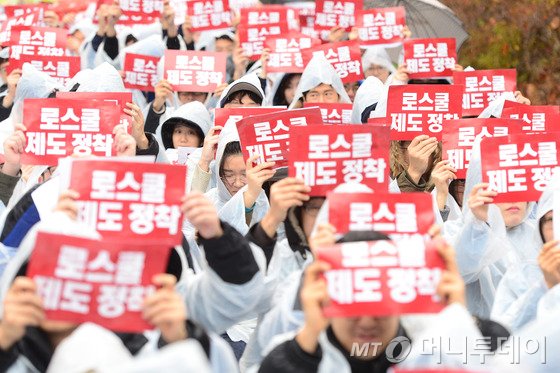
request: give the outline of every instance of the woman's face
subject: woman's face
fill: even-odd
[[[552,241],[554,239],[553,224],[553,211],[551,210],[544,215],[542,219],[541,231],[545,241],[545,243],[548,242]]]
[[[384,82],[386,81],[390,74],[390,71],[384,67],[379,65],[371,64],[364,72],[365,77],[373,76]]]
[[[300,81],[301,77],[301,75],[297,74],[299,75],[294,75],[290,80],[288,86],[285,88],[284,93],[285,98],[287,103],[289,104],[293,101],[297,87]]]
[[[234,154],[236,155],[231,155],[224,159],[223,164],[223,168],[221,174],[221,178],[229,193],[233,196],[242,188],[247,184],[246,171],[246,165],[241,154]]]
[[[496,205],[500,210],[505,224],[507,228],[512,228],[521,224],[525,217],[527,212],[528,202],[517,202],[515,203],[497,203]]]
[[[189,127],[181,125],[176,125],[173,131],[172,138],[172,142],[175,149],[179,147],[200,147],[200,140],[197,135],[195,130]]]
[[[178,92],[178,98],[181,104],[181,105],[195,101],[196,101],[200,102],[204,104],[206,101],[207,97],[207,93],[203,92]]]

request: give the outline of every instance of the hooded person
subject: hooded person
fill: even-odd
[[[272,84],[270,84],[270,79],[267,79],[268,86],[266,91],[265,106],[284,106],[288,107],[293,101],[294,96],[301,77],[301,73],[278,73]],[[273,74],[269,74],[270,78]]]
[[[217,105],[218,108],[239,107],[251,107],[262,106],[265,96],[261,81],[256,73],[248,73],[239,79],[233,82],[222,92]]]
[[[370,76],[361,84],[356,93],[352,109],[352,123],[367,123],[372,113],[376,111],[377,106],[381,100],[386,100],[388,91],[382,82],[376,77]]]
[[[378,78],[384,85],[388,80],[389,76],[393,74],[397,71],[393,64],[389,55],[383,47],[367,47],[362,57],[362,61],[363,71],[366,79],[371,76]]]
[[[340,78],[333,67],[323,55],[314,55],[307,65],[302,75],[292,102],[289,107],[290,109],[302,107],[305,102],[313,103],[315,102],[352,103]]]
[[[85,324],[76,329],[77,325],[50,321],[44,321],[37,327],[28,327],[24,336],[16,341],[12,341],[9,346],[3,344],[10,343],[4,337],[0,338],[2,343],[0,365],[2,370],[17,371],[23,367],[31,366],[37,371],[61,372],[69,365],[74,369],[78,366],[92,369],[87,365],[96,365],[102,371],[111,371],[104,364],[125,364],[127,357],[138,356],[147,356],[148,361],[158,349],[174,342],[156,329],[156,334],[128,333],[112,333],[98,326]],[[6,269],[0,281],[0,297],[4,300],[10,295],[10,291],[17,276],[24,276],[35,245],[37,235],[39,231],[98,240],[101,236],[90,228],[69,218],[67,214],[55,211],[52,216],[33,227],[22,243],[16,255]],[[197,313],[194,299],[186,295],[185,329],[187,338],[200,346],[204,353],[201,357],[212,365],[214,372],[235,369],[235,361],[231,352],[225,343],[217,335],[206,331],[193,320],[196,314],[202,315],[211,308],[202,309]],[[201,276],[197,280],[184,270],[184,264],[178,252],[173,247],[166,269],[166,273],[193,284],[187,287],[186,291],[200,294],[195,283],[200,282]],[[103,346],[98,352],[93,343],[101,341],[105,348],[111,346],[111,354],[100,356]],[[66,355],[71,351],[89,351],[88,346],[92,346],[93,352],[88,353],[89,358],[79,354]],[[2,319],[8,311],[6,303],[2,302],[1,315]],[[177,285],[177,295],[180,300],[181,285]],[[63,350],[57,355],[56,350],[59,346]],[[4,327],[0,320],[0,328]],[[100,359],[92,359],[96,355]]]
[[[460,272],[466,284],[467,296],[467,306],[472,314],[485,318],[489,317],[494,301],[497,287],[508,269],[521,262],[535,260],[540,246],[535,234],[536,227],[535,222],[530,216],[535,203],[510,203],[494,204],[490,202],[497,193],[485,190],[488,185],[482,184],[482,172],[480,148],[480,138],[473,146],[469,168],[467,173],[463,203],[463,218],[445,222],[443,229],[443,234],[449,242],[454,243]]]
[[[549,303],[560,294],[558,290],[558,267],[549,264],[555,262],[548,253],[554,252],[555,243],[553,239],[552,220],[554,200],[560,194],[560,175],[556,174],[549,182],[538,202],[536,212],[537,228],[533,233],[537,242],[543,247],[539,256],[539,260],[530,258],[515,265],[507,270],[497,289],[494,304],[492,309],[491,318],[509,327],[515,333],[537,317],[537,312],[541,299],[543,304]]]

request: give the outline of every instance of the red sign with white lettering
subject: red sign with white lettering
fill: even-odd
[[[463,96],[463,116],[478,116],[490,103],[503,94],[507,92],[514,93],[516,90],[516,69],[503,69],[501,70],[479,70],[471,71],[453,72],[453,78],[454,84],[463,85],[465,89]]]
[[[425,243],[421,236],[417,236],[415,241],[402,241],[395,243],[385,240],[366,242],[354,242],[338,244],[330,247],[317,249],[317,258],[330,264],[332,268],[324,273],[330,300],[329,304],[322,309],[326,317],[384,316],[415,313],[437,313],[444,307],[436,293],[444,266],[443,261],[432,243]]]
[[[287,35],[266,38],[265,47],[270,49],[269,57],[266,68],[268,73],[278,72],[295,73],[300,73],[304,71],[305,66],[302,54],[302,50],[310,48],[322,44],[319,40],[296,32],[292,32]]]
[[[323,55],[331,64],[335,69],[338,75],[341,79],[343,83],[353,82],[361,80],[364,78],[362,66],[361,53],[358,41],[345,41],[343,42],[325,44],[307,49],[302,52],[304,63],[307,64],[315,54]]]
[[[275,168],[285,167],[288,163],[287,156],[290,138],[290,131],[293,126],[302,126],[313,125],[322,123],[322,118],[318,108],[307,108],[303,109],[286,110],[268,114],[247,117],[237,122],[237,127],[240,139],[241,146],[245,160],[255,155],[260,156],[256,163],[271,162],[276,162]]]
[[[225,83],[227,54],[223,52],[188,51],[178,50],[165,50],[165,57],[164,75],[177,92],[214,92],[219,84]]]
[[[152,244],[148,245],[136,244],[125,241],[113,241],[95,240],[40,232],[37,237],[36,244],[30,260],[27,276],[33,279],[37,287],[37,291],[42,300],[47,319],[77,323],[92,322],[111,330],[121,332],[140,333],[148,329],[153,329],[153,325],[148,324],[142,316],[143,303],[146,297],[154,293],[157,289],[152,283],[153,276],[164,272],[169,256],[169,247],[162,244]]]
[[[81,69],[81,61],[80,57],[74,56],[63,56],[59,57],[53,56],[34,56],[22,55],[20,60],[11,60],[9,64],[11,69],[21,69],[24,63],[29,63],[35,67],[39,71],[41,71],[47,74],[56,80],[59,84],[64,85],[78,73]]]
[[[560,131],[560,106],[532,106],[506,100],[505,100],[502,112],[502,118],[518,119],[523,120],[525,124],[522,129],[525,132],[530,132],[534,133],[539,132],[551,132]]]
[[[123,80],[125,88],[151,92],[155,90],[154,86],[158,83],[157,66],[160,59],[161,58],[152,56],[128,53],[125,55],[124,66],[124,70],[125,76]]]
[[[442,137],[443,143],[443,149],[442,160],[450,160],[452,166],[457,169],[456,176],[460,179],[465,179],[470,162],[473,144],[479,138],[506,136],[508,135],[522,132],[523,122],[519,120],[500,118],[471,118],[467,119],[446,120],[443,129]]]
[[[15,26],[11,28],[10,45],[10,63],[8,66],[8,73],[12,71],[14,67],[18,65],[18,63],[11,63],[21,59],[38,56],[45,57],[61,57],[65,55],[67,40],[66,42],[67,33],[65,29],[57,28],[39,27],[33,26],[29,27],[25,26]],[[19,67],[23,64],[19,63]]]
[[[310,196],[324,196],[338,185],[344,183],[362,183],[377,191],[387,190],[389,170],[388,166],[389,128],[366,125],[334,125],[330,126],[296,126],[291,129],[291,137],[289,149],[289,176],[303,179],[305,184],[311,187]]]
[[[352,114],[352,104],[348,103],[304,103],[304,107],[318,107],[321,112],[323,124],[351,124],[352,122],[351,118]]]
[[[524,133],[511,135],[504,137],[485,138],[481,143],[482,171],[483,181],[489,183],[489,189],[497,191],[498,195],[494,199],[494,203],[513,202],[538,201],[548,182],[559,169],[559,159],[558,150],[560,146],[559,133],[550,133],[528,134]]]
[[[437,39],[407,39],[403,41],[404,57],[404,61],[407,66],[409,79],[417,79],[443,77],[453,77],[453,72],[452,70],[457,62],[456,46],[456,42],[454,38],[441,38]]]
[[[388,99],[387,116],[388,121],[391,125],[391,140],[411,140],[415,137],[423,134],[436,137],[441,140],[444,121],[452,119],[460,119],[462,108],[461,106],[463,87],[455,85],[420,85],[413,84],[400,86],[390,86]]]
[[[91,100],[72,100],[55,98],[57,99],[25,99],[23,107],[23,120],[27,127],[26,136],[26,146],[22,158],[22,164],[45,165],[56,165],[59,158],[63,158],[74,154],[82,156],[90,155],[103,156],[110,156],[114,154],[112,133],[114,127],[118,124],[120,112],[118,106],[113,103]]]
[[[79,211],[78,219],[100,232],[106,238],[121,239],[126,236],[127,242],[155,242],[172,246],[180,244],[182,239],[182,214],[180,208],[181,198],[185,195],[186,168],[181,166],[99,159],[73,160],[71,170],[69,188],[81,194],[78,200]]]
[[[118,21],[118,25],[133,25],[138,23],[142,24],[151,23],[157,20],[161,15],[163,8],[163,0],[119,0],[119,5],[121,9],[121,16]],[[96,10],[103,4],[110,5],[114,3],[114,0],[98,0]],[[95,18],[93,22],[97,22],[97,18]]]
[[[356,23],[355,15],[362,11],[364,7],[363,0],[348,0],[344,1],[320,0],[316,0],[315,17],[315,30],[330,30],[335,27],[340,27],[349,32]]]
[[[188,16],[190,17],[192,26],[191,31],[200,31],[222,29],[231,27],[231,13],[228,0],[190,0],[188,3]]]
[[[388,47],[397,45],[402,43],[403,37],[403,30],[405,26],[405,7],[395,7],[393,8],[382,8],[363,10],[358,16],[356,22],[356,27],[358,27],[358,34],[361,46],[368,46],[375,45]]]
[[[435,222],[432,197],[429,193],[408,193],[394,194],[375,191],[375,193],[328,193],[329,211],[329,221],[336,229],[338,233],[344,234],[350,231],[377,231],[382,233],[394,235],[427,234],[429,229]]]

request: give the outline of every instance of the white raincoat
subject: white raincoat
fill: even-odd
[[[390,75],[396,73],[396,69],[392,62],[390,57],[386,51],[383,47],[378,47],[374,46],[372,47],[368,47],[365,52],[362,56],[362,67],[364,72],[372,65],[377,65],[383,67],[389,71]],[[385,84],[387,82],[381,82]]]
[[[387,96],[388,90],[378,78],[370,76],[361,84],[356,93],[353,104],[352,113],[352,123],[356,124],[363,123],[362,119],[362,115],[366,109],[375,104],[378,104],[380,100],[386,100]]]

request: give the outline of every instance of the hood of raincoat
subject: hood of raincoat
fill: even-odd
[[[199,135],[201,134],[203,140],[213,124],[208,111],[204,105],[197,101],[193,101],[180,106],[160,127],[162,143],[166,149],[173,148],[172,135],[176,124],[183,124],[191,127],[196,130]]]
[[[166,47],[160,35],[152,35],[124,48],[120,54],[119,53],[120,66],[124,67],[124,61],[126,53],[145,55],[156,57],[163,57]]]
[[[223,108],[229,96],[234,93],[243,90],[247,90],[253,92],[259,96],[260,96],[263,103],[265,98],[264,92],[261,86],[260,80],[256,73],[250,73],[235,81],[230,84],[222,93],[219,100],[218,108]]]
[[[82,70],[66,84],[66,91],[74,90],[77,92],[125,92],[126,90],[120,74],[115,67],[108,63],[105,62],[93,69],[88,69]]]
[[[365,52],[362,56],[362,66],[364,71],[368,69],[372,65],[376,65],[381,66],[388,70],[391,74],[397,71],[384,47],[368,47]]]
[[[367,123],[367,121],[370,116],[371,112],[375,112],[378,104],[381,99],[387,96],[388,91],[384,84],[377,77],[370,76],[361,84],[356,93],[354,100],[352,111],[352,123]]]
[[[488,118],[492,117],[499,118],[501,117],[504,104],[506,100],[516,102],[514,95],[510,92],[506,92],[498,97],[494,100],[490,102],[488,106],[483,111],[479,116],[479,118]]]
[[[284,100],[283,96],[284,92],[280,88],[284,83],[288,81],[293,77],[297,75],[302,76],[298,73],[278,73],[272,84],[270,84],[270,76],[267,80],[270,88],[267,88],[267,94],[266,99],[265,106],[277,106],[284,105],[280,102]]]
[[[340,78],[333,67],[323,55],[315,55],[307,65],[303,73],[292,102],[289,108],[294,108],[299,100],[303,98],[304,93],[322,84],[327,84],[332,86],[338,94],[340,103],[351,103],[351,101]]]
[[[215,169],[213,173],[216,175],[216,178],[218,194],[219,199],[222,204],[228,201],[232,197],[226,186],[220,176],[219,171],[226,145],[231,142],[240,141],[239,136],[236,125],[234,121],[228,121],[228,122],[221,131],[217,147],[216,154]]]
[[[537,224],[540,223],[540,219],[547,213],[553,210],[554,204],[554,199],[556,195],[560,196],[560,178],[560,174],[556,173],[548,183],[539,200],[537,205],[536,216]],[[539,224],[538,229],[539,236],[542,242],[540,243],[544,243],[544,238],[541,231]]]

